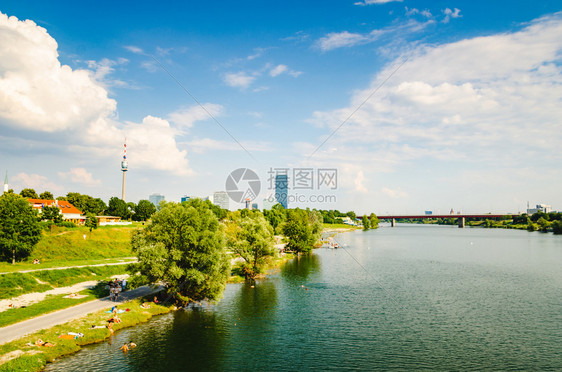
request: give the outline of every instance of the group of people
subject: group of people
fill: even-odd
[[[38,259],[34,259],[33,262],[33,264],[40,264],[40,260]]]
[[[110,295],[110,299],[113,301],[117,301],[119,296],[119,292],[125,291],[127,282],[126,283],[126,279],[124,279],[120,281],[117,280],[119,279],[113,279],[115,280],[109,282]]]
[[[119,349],[121,350],[125,353],[131,349],[137,346],[134,342],[130,341],[128,342],[130,343],[125,342],[123,346]]]

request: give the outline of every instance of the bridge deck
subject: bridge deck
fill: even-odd
[[[447,214],[445,215],[397,215],[381,216],[377,216],[378,219],[407,219],[440,218],[496,218],[500,218],[506,215],[498,214]]]

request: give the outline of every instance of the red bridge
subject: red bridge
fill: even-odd
[[[449,218],[458,219],[458,224],[461,229],[465,226],[465,218],[477,218],[481,219],[494,218],[500,218],[505,216],[505,214],[451,214],[441,215],[425,214],[423,215],[399,215],[377,216],[379,220],[391,220],[391,226],[394,227],[397,219],[426,219]]]

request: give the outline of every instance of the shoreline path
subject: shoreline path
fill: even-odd
[[[43,315],[7,326],[0,328],[0,345],[23,337],[31,333],[70,321],[100,310],[113,306],[113,305],[155,293],[161,290],[161,287],[152,288],[148,286],[143,286],[135,289],[120,293],[118,301],[111,301],[109,296]]]

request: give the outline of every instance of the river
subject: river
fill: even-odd
[[[145,371],[312,370],[373,370],[377,369],[456,370],[562,370],[562,236],[535,232],[443,226],[398,224],[396,228],[384,227],[369,232],[357,231],[340,234],[335,238],[345,248],[316,250],[313,255],[287,262],[279,273],[257,282],[254,288],[247,284],[229,284],[220,303],[159,316],[147,323],[115,333],[112,341],[86,347],[81,351],[48,366],[46,371]],[[139,345],[125,355],[118,350],[122,344],[131,340]]]

